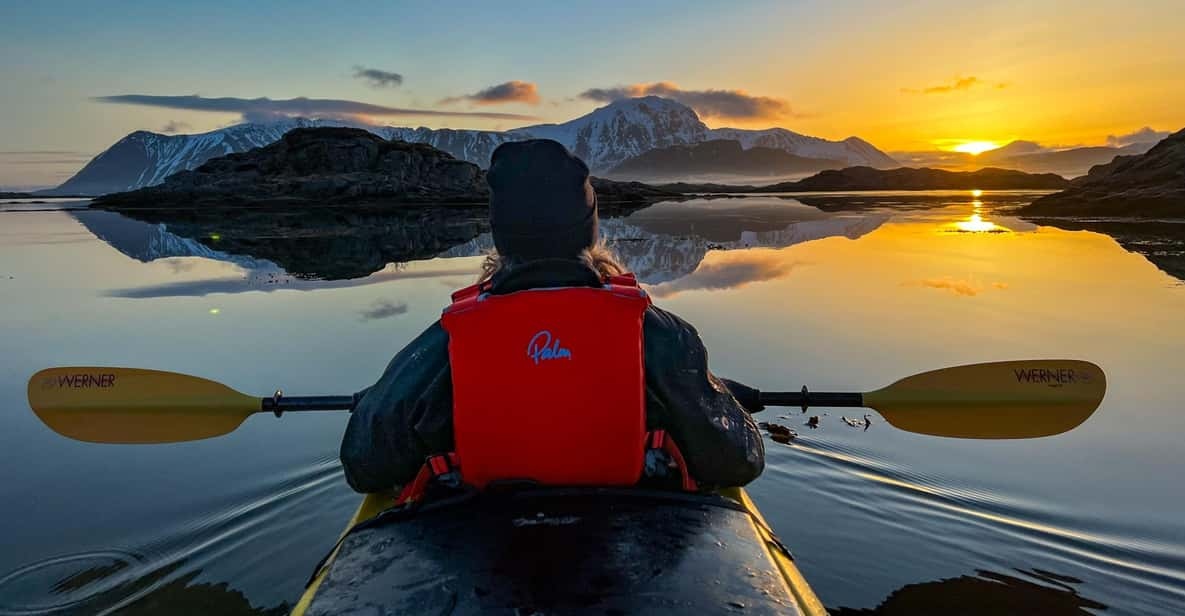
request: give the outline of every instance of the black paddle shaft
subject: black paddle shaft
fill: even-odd
[[[352,410],[356,403],[355,396],[302,396],[284,397],[281,392],[277,392],[273,397],[261,398],[261,410],[273,412],[278,416],[284,412],[293,411],[318,411],[341,410]]]
[[[793,406],[800,407],[804,410],[810,407],[818,406],[825,407],[865,407],[862,393],[830,392],[810,392],[804,387],[802,391],[794,392],[760,392],[759,396],[760,404],[768,406]]]
[[[806,408],[818,406],[825,407],[865,407],[862,393],[832,392],[810,392],[804,388],[801,392],[758,392],[759,404],[766,406],[792,406]],[[278,392],[273,397],[261,398],[261,410],[273,412],[277,414],[290,411],[305,411],[352,410],[356,403],[354,396],[298,396],[286,397]]]

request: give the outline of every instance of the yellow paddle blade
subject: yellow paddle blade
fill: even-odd
[[[912,432],[949,437],[991,439],[1033,438],[1059,434],[1080,425],[1098,408],[1106,392],[1106,378],[1101,368],[1089,362],[1074,360],[1025,360],[977,364],[930,371],[905,378],[879,390],[864,394],[865,405],[876,410],[893,426]]]
[[[31,377],[27,389],[29,404],[38,417],[49,427],[61,435],[82,441],[102,443],[164,443],[197,440],[226,434],[238,427],[248,416],[261,410],[260,399],[245,395],[214,381],[172,372],[126,368],[94,367],[60,367],[42,370]]]

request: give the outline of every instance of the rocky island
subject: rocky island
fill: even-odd
[[[840,169],[828,169],[798,181],[784,182],[761,186],[685,182],[662,184],[656,187],[669,191],[683,193],[772,193],[911,190],[1046,190],[1061,189],[1070,185],[1070,181],[1054,173],[1034,174],[1009,169],[985,168],[971,172],[956,172],[930,168],[917,168],[903,167],[885,170],[862,166],[856,166]]]
[[[992,190],[1059,189],[1067,186],[1069,181],[1055,173],[1031,174],[1020,171],[994,168],[986,168],[971,172],[956,172],[930,168],[911,168],[907,167],[885,170],[862,166],[858,166],[837,170],[826,170],[800,181],[779,183],[758,188],[753,192],[867,191],[884,190]]]
[[[1092,167],[1087,175],[1076,179],[1063,191],[1043,197],[1020,209],[1019,214],[1027,216],[1111,216],[1155,218],[1185,217],[1185,128],[1166,138],[1142,155],[1118,156],[1110,163]]]
[[[338,127],[296,128],[271,145],[211,159],[198,168],[169,176],[162,184],[128,192],[109,194],[95,199],[95,207],[117,210],[283,206],[288,207],[350,205],[429,205],[484,206],[489,197],[484,171],[476,165],[456,158],[429,145],[388,140],[361,129]],[[638,183],[624,183],[597,178],[592,181],[602,203],[644,203],[676,195]]]

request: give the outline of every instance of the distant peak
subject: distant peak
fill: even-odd
[[[674,100],[654,95],[648,95],[640,97],[618,99],[607,104],[601,109],[612,108],[635,107],[645,104],[645,105],[674,108],[683,111],[683,110],[695,114],[694,110],[690,107],[684,104]]]

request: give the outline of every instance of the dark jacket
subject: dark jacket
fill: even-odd
[[[653,306],[645,312],[643,329],[648,429],[665,428],[681,448],[692,476],[704,486],[745,485],[761,474],[764,464],[764,444],[754,421],[721,380],[708,371],[706,350],[695,328],[673,314]],[[382,491],[411,481],[428,455],[452,450],[452,393],[447,334],[437,321],[395,356],[377,383],[357,395],[358,403],[350,418],[340,450],[347,482],[358,492]],[[596,273],[580,261],[570,260],[533,261],[492,279],[491,293],[504,293],[544,286],[597,286],[601,283]]]

